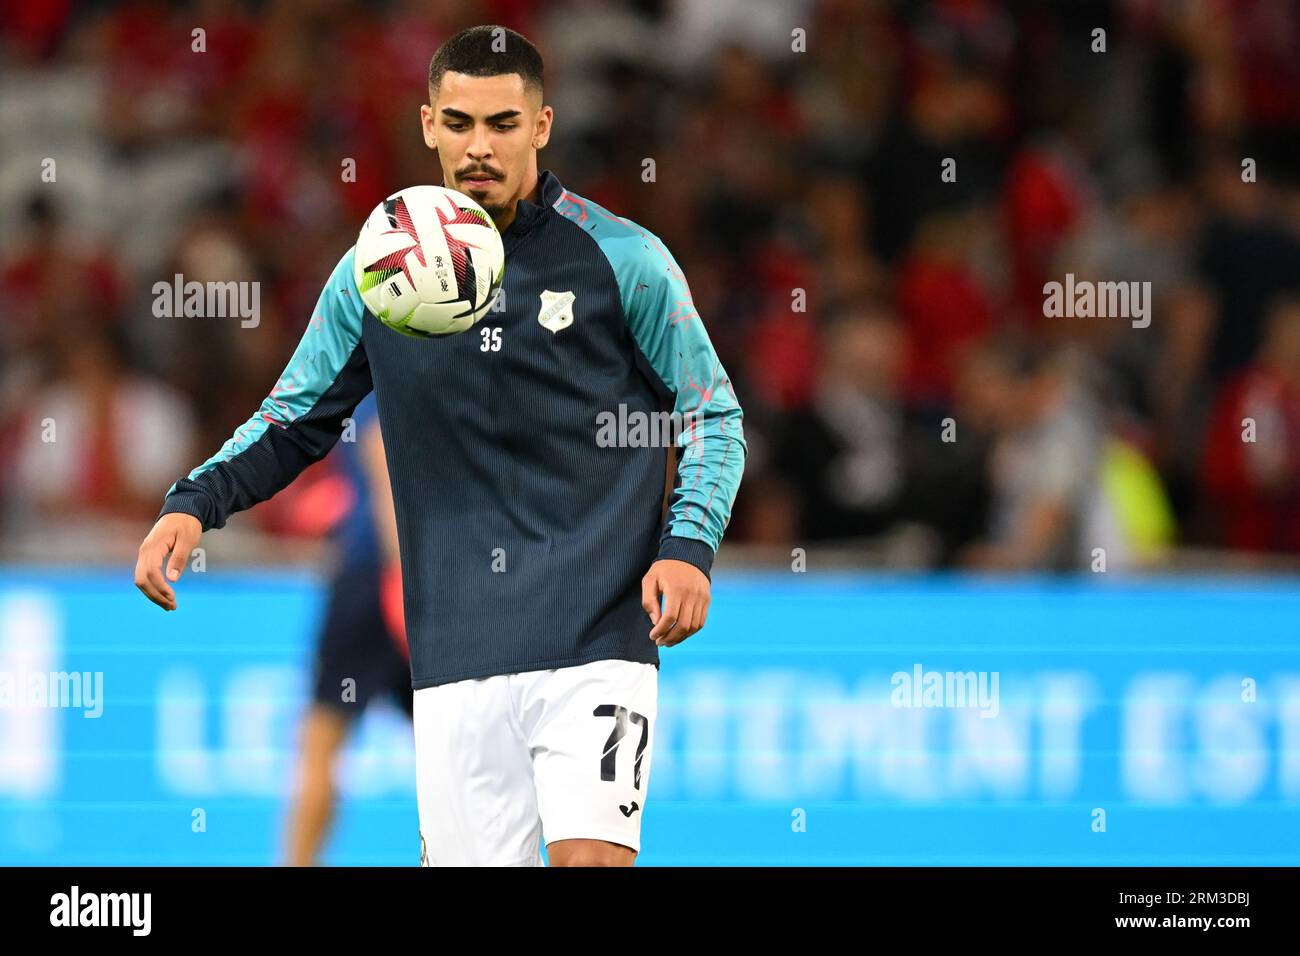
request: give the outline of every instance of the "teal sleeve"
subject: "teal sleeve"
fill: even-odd
[[[213,456],[169,488],[161,513],[186,513],[198,518],[204,530],[222,527],[230,515],[265,500],[290,483],[306,467],[323,457],[336,442],[355,406],[372,390],[371,373],[360,338],[364,308],[352,272],[353,254],[349,251],[336,267],[323,290],[307,327],[283,374],[257,410]]]
[[[642,354],[674,397],[673,411],[681,420],[677,476],[658,557],[688,561],[708,574],[729,520],[741,480],[747,449],[742,426],[742,412],[729,378],[718,357],[694,305],[687,282],[677,262],[657,238],[644,230],[610,241],[628,326]]]

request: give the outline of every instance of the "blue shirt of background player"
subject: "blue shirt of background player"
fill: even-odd
[[[352,416],[355,424],[353,441],[339,441],[335,448],[342,472],[354,491],[354,502],[333,532],[340,553],[340,563],[345,566],[375,566],[380,560],[380,546],[375,527],[370,486],[364,461],[366,443],[379,425],[375,398],[372,391],[355,409]]]

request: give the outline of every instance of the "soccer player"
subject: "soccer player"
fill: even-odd
[[[168,491],[162,515],[141,546],[135,582],[154,603],[175,610],[174,584],[202,531],[223,526],[230,514],[271,496],[331,447],[351,410],[372,388],[377,398],[396,512],[411,663],[422,863],[433,865],[539,865],[543,839],[551,865],[631,865],[638,851],[653,751],[660,647],[675,646],[704,626],[710,601],[710,570],[736,495],[746,454],[741,409],[701,322],[679,265],[653,234],[568,190],[536,160],[551,135],[553,111],[543,103],[543,60],[527,39],[502,27],[480,26],[451,37],[430,61],[429,104],[420,108],[425,143],[438,154],[445,186],[467,193],[489,212],[502,234],[505,253],[504,305],[470,332],[429,341],[396,334],[366,311],[354,281],[352,249],[337,264],[287,370],[256,414],[215,455]],[[615,445],[599,438],[601,420],[641,421],[670,409],[684,422],[668,518],[661,516],[667,448],[633,446],[634,428]]]
[[[336,761],[349,732],[370,702],[389,697],[409,716],[413,710],[410,670],[403,636],[386,622],[384,606],[385,568],[399,561],[396,526],[379,421],[372,394],[360,403],[353,414],[353,441],[340,441],[335,452],[355,497],[334,534],[339,559],[331,580],[313,668],[313,697],[302,723],[299,746],[298,787],[288,815],[286,862],[296,866],[314,866],[330,825],[335,805],[334,773]]]

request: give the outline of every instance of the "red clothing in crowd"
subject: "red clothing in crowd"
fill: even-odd
[[[921,404],[950,398],[955,363],[963,349],[987,335],[992,325],[992,310],[986,293],[975,277],[963,263],[917,254],[903,264],[897,280],[897,310],[904,322],[908,337],[908,359],[905,377],[908,398],[914,403]]]
[[[1224,386],[1216,401],[1208,431],[1203,468],[1206,495],[1220,523],[1220,543],[1234,549],[1300,553],[1300,389],[1265,366],[1256,363]],[[1253,437],[1244,423],[1247,418],[1253,422]]]

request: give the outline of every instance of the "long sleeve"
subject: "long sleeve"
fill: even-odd
[[[231,515],[272,497],[306,468],[323,457],[340,437],[347,417],[372,388],[369,364],[361,340],[363,305],[353,277],[353,253],[351,249],[337,265],[324,288],[311,319],[282,376],[256,412],[234,432],[217,453],[169,488],[161,514],[182,513],[198,517],[204,530],[223,527]]]
[[[641,229],[640,234],[620,239],[618,278],[629,328],[641,352],[674,398],[673,415],[683,424],[677,443],[680,453],[668,517],[663,528],[658,557],[687,561],[708,575],[730,517],[743,471],[747,448],[742,429],[742,412],[728,376],[719,359],[696,310],[686,280],[678,264],[657,237]]]

